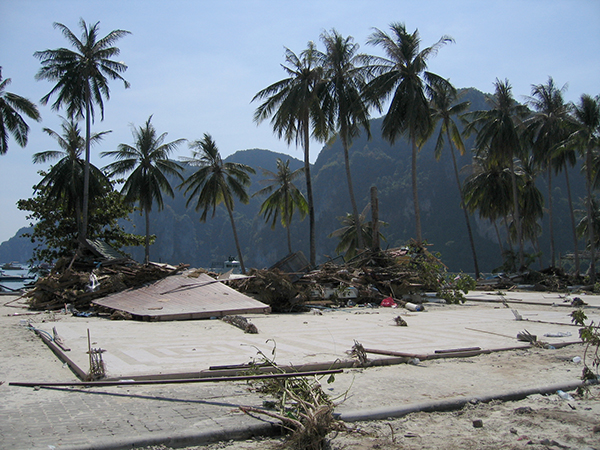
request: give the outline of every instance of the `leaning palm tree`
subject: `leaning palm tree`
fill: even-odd
[[[593,97],[587,94],[581,96],[580,103],[574,106],[574,114],[577,124],[577,128],[567,139],[565,145],[570,148],[576,148],[580,153],[584,159],[585,165],[587,200],[586,203],[588,223],[588,244],[591,256],[590,271],[590,280],[593,285],[596,282],[595,245],[594,227],[592,221],[594,216],[593,209],[593,199],[592,191],[594,179],[593,166],[594,168],[594,158],[600,147],[600,96]]]
[[[282,226],[287,230],[288,253],[292,254],[290,227],[294,212],[297,208],[302,219],[308,214],[308,204],[303,194],[294,184],[294,180],[301,176],[304,170],[304,166],[292,172],[289,166],[289,159],[285,163],[279,158],[276,159],[277,173],[264,169],[263,170],[264,177],[270,177],[262,181],[271,184],[255,193],[252,197],[263,195],[272,194],[262,203],[259,214],[263,214],[267,222],[271,219],[271,228],[274,229],[279,215]]]
[[[472,252],[476,279],[480,275],[479,268],[468,211],[465,206],[464,196],[462,191],[460,178],[454,148],[455,145],[461,156],[465,154],[465,148],[460,131],[453,117],[464,114],[469,108],[470,102],[459,102],[459,96],[456,89],[449,82],[433,83],[430,88],[430,103],[432,123],[432,131],[439,122],[440,126],[435,148],[434,155],[438,161],[441,157],[445,142],[449,144],[456,181],[461,201],[460,206],[464,213],[467,230]]]
[[[6,92],[5,89],[11,82],[10,78],[2,79],[2,67],[0,67],[0,155],[5,154],[8,149],[8,138],[10,133],[16,141],[19,146],[24,147],[26,146],[28,138],[29,127],[23,118],[20,114],[21,112],[34,120],[40,121],[41,119],[37,106],[26,98],[10,92]]]
[[[284,138],[287,143],[294,141],[304,149],[304,172],[306,183],[308,207],[309,211],[309,229],[310,263],[313,267],[316,263],[316,248],[314,203],[310,170],[310,139],[311,135],[319,140],[325,140],[327,131],[326,122],[320,103],[320,95],[323,85],[323,72],[322,63],[324,54],[317,50],[314,42],[308,42],[308,48],[298,55],[286,47],[285,56],[286,64],[282,66],[288,77],[273,84],[262,90],[255,95],[252,101],[264,100],[256,110],[254,116],[255,122],[259,123],[270,117],[273,129],[279,138]]]
[[[58,111],[64,104],[69,115],[73,117],[85,117],[86,125],[85,167],[83,193],[82,227],[79,238],[83,241],[87,235],[87,229],[89,202],[89,170],[91,135],[91,123],[94,117],[94,103],[100,107],[102,121],[104,117],[104,109],[103,98],[110,99],[108,79],[123,81],[125,88],[129,88],[129,84],[121,75],[127,68],[126,64],[110,59],[119,55],[120,49],[112,45],[130,32],[123,30],[114,30],[102,38],[98,38],[99,22],[89,26],[80,18],[81,40],[68,28],[60,23],[54,23],[54,27],[59,29],[72,46],[74,50],[63,48],[35,52],[34,56],[41,60],[42,66],[36,75],[36,80],[48,80],[57,83],[50,92],[41,99],[42,104],[46,104],[55,93],[57,97],[51,108]]]
[[[212,209],[212,217],[214,217],[216,208],[219,204],[224,203],[230,219],[242,273],[246,273],[242,252],[240,247],[233,215],[234,203],[234,196],[246,205],[249,201],[249,196],[246,189],[251,183],[249,174],[254,174],[255,170],[251,167],[244,164],[223,161],[215,142],[209,134],[205,133],[202,139],[190,143],[189,145],[192,150],[192,158],[185,159],[190,165],[197,166],[197,170],[182,183],[181,187],[186,187],[184,193],[189,195],[186,205],[189,205],[192,201],[196,201],[196,211],[203,209],[200,219],[201,222],[205,222],[209,210]]]
[[[476,130],[475,150],[479,152],[485,151],[492,162],[509,168],[512,180],[513,216],[517,232],[519,249],[519,264],[521,268],[524,264],[524,246],[519,207],[517,179],[515,168],[515,158],[523,157],[524,149],[521,143],[522,122],[529,113],[528,107],[517,103],[512,96],[512,89],[508,81],[495,80],[495,93],[491,100],[492,109],[472,112],[468,114],[470,120],[464,129],[467,136]]]
[[[534,160],[539,167],[547,170],[548,190],[548,201],[551,268],[556,266],[553,211],[552,180],[553,171],[557,173],[564,168],[564,158],[557,159],[554,154],[555,150],[567,136],[568,131],[567,126],[569,118],[570,106],[564,101],[563,94],[566,90],[566,84],[561,89],[556,86],[553,79],[549,77],[547,84],[532,85],[532,95],[527,98],[527,103],[535,109],[533,115],[525,121],[527,137],[530,141]],[[573,233],[575,249],[576,272],[579,272],[577,241],[573,219]]]
[[[362,127],[370,139],[369,109],[362,96],[362,92],[366,84],[368,73],[368,63],[371,59],[366,55],[358,53],[359,45],[355,43],[351,35],[345,38],[334,29],[330,33],[326,32],[322,33],[321,39],[325,46],[325,56],[324,63],[326,82],[326,95],[323,99],[323,108],[329,114],[331,127],[339,134],[343,146],[346,175],[353,216],[356,223],[359,223],[359,214],[354,193],[350,167],[349,150],[353,138],[360,134]],[[359,250],[364,248],[363,236],[359,233],[357,237],[357,243]]]
[[[389,108],[382,125],[382,136],[392,144],[402,135],[407,137],[412,146],[412,186],[416,228],[416,240],[419,245],[422,241],[421,221],[417,185],[417,156],[419,149],[417,142],[422,141],[431,128],[431,119],[428,101],[426,94],[426,86],[433,80],[444,82],[439,76],[426,70],[429,57],[434,56],[442,46],[453,41],[452,37],[444,36],[435,44],[420,51],[421,40],[417,29],[410,34],[403,23],[391,23],[391,35],[376,28],[366,42],[383,48],[387,58],[378,58],[372,68],[376,77],[366,86],[365,95],[377,106],[382,101],[391,97]]]
[[[48,198],[55,209],[62,207],[67,214],[74,216],[79,230],[81,225],[82,197],[84,178],[84,161],[80,158],[85,148],[85,141],[82,136],[77,122],[72,119],[68,120],[62,118],[62,135],[48,128],[43,128],[43,131],[56,140],[61,150],[48,150],[35,153],[33,157],[33,163],[46,163],[53,160],[60,160],[51,167],[35,189],[48,188]],[[90,197],[93,199],[106,194],[110,186],[110,182],[104,173],[93,165],[90,165]],[[92,134],[90,140],[91,144],[100,142],[109,131]]]
[[[174,198],[174,192],[168,179],[168,175],[183,179],[181,172],[184,168],[176,162],[169,159],[169,155],[186,139],[179,139],[165,144],[167,133],[157,134],[156,130],[151,123],[152,115],[144,125],[133,129],[134,145],[119,144],[118,149],[101,153],[102,157],[108,156],[113,157],[117,160],[103,168],[112,176],[116,174],[123,174],[130,173],[122,188],[125,202],[131,204],[138,203],[140,208],[145,213],[145,264],[149,264],[150,230],[150,221],[149,216],[155,201],[160,211],[164,207],[162,193],[164,192]]]

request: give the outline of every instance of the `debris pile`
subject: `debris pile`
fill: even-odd
[[[250,271],[251,278],[229,281],[232,287],[270,305],[274,312],[286,312],[298,308],[303,309],[315,304],[327,305],[354,304],[379,304],[385,299],[391,297],[399,303],[404,304],[401,299],[407,298],[416,303],[421,303],[419,292],[433,291],[450,303],[457,303],[465,300],[462,293],[474,288],[474,280],[468,276],[451,278],[446,273],[446,268],[439,259],[427,251],[425,247],[412,244],[406,247],[383,251],[364,251],[351,260],[341,265],[330,262],[324,264],[317,269],[296,277],[296,281],[292,282],[288,276],[277,269]]]
[[[133,287],[138,287],[143,285],[183,271],[188,266],[182,264],[175,267],[150,264],[146,265],[139,264],[130,260],[126,262],[104,266],[100,264],[90,272],[75,265],[68,266],[64,260],[58,262],[53,271],[46,277],[38,279],[33,289],[25,294],[31,310],[55,310],[63,308],[68,305],[77,310],[88,310],[92,300]]]

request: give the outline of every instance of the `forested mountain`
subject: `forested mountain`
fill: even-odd
[[[352,176],[359,212],[369,203],[371,186],[377,186],[379,194],[380,219],[389,224],[380,230],[385,238],[381,247],[398,247],[414,237],[415,232],[410,169],[411,150],[407,142],[401,138],[393,146],[381,138],[381,118],[371,121],[371,140],[367,139],[365,133],[354,139],[350,152]],[[430,249],[441,253],[442,261],[453,271],[473,272],[473,261],[448,148],[438,162],[433,154],[434,137],[421,150],[418,161],[419,191],[422,219],[423,239],[432,245]],[[150,232],[158,237],[150,252],[151,260],[173,263],[187,263],[194,267],[206,267],[235,255],[235,246],[228,216],[223,204],[218,207],[214,218],[208,217],[204,224],[199,221],[200,213],[195,211],[193,204],[187,207],[182,191],[177,190],[174,200],[164,195],[165,207],[163,211],[152,210]],[[336,239],[328,238],[330,233],[341,226],[338,218],[351,211],[341,144],[338,139],[323,148],[311,170],[315,200],[317,264],[335,256]],[[247,267],[269,267],[287,254],[286,233],[279,223],[274,230],[258,214],[263,198],[253,197],[247,206],[236,202],[234,212],[239,237]],[[289,160],[292,171],[304,165],[299,159],[266,150],[254,149],[237,152],[226,159],[255,167],[257,174],[252,176],[251,194],[261,189],[262,168],[276,172],[276,159]],[[483,221],[474,216],[472,222],[480,269],[487,273],[501,264],[500,252],[493,229],[488,221]],[[557,254],[572,251],[572,243],[563,173],[553,180],[555,216],[555,235]],[[301,250],[308,256],[308,218],[301,222],[296,215],[291,229],[293,251]],[[463,99],[471,101],[471,110],[487,108],[484,93],[468,88]],[[578,203],[584,195],[583,177],[574,169],[571,177],[574,200]],[[540,239],[542,250],[545,254],[544,266],[549,264],[548,218],[546,213]],[[144,218],[135,212],[125,229],[144,234]],[[472,154],[468,152],[458,160],[462,177],[467,176]],[[126,249],[136,260],[143,261],[143,248]],[[5,255],[2,251],[6,243],[0,245],[0,260],[23,260],[20,256]],[[543,177],[539,175],[537,183],[545,198],[547,191]],[[187,166],[185,176],[189,176],[193,168]],[[472,139],[465,143],[468,150],[472,145]],[[303,180],[296,184],[303,189]]]

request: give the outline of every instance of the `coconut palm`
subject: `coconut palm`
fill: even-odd
[[[489,160],[486,153],[482,152],[474,157],[473,165],[471,165],[472,173],[466,179],[463,186],[463,193],[467,210],[472,213],[478,211],[480,217],[489,220],[494,227],[502,256],[504,251],[499,231],[497,227],[499,220],[506,219],[510,213],[512,205],[511,186],[511,176],[509,170]]]
[[[521,143],[522,120],[530,113],[526,106],[518,104],[513,98],[511,86],[507,80],[503,81],[496,79],[495,84],[495,93],[491,99],[492,109],[479,111],[468,114],[470,121],[465,128],[465,133],[468,135],[476,130],[475,148],[477,152],[486,151],[492,163],[509,168],[512,180],[513,216],[517,232],[519,249],[519,263],[522,268],[524,264],[524,246],[519,207],[517,179],[514,159],[523,156],[524,149]]]
[[[374,229],[371,221],[366,222],[367,213],[371,206],[369,202],[359,216],[359,222],[355,222],[353,214],[349,213],[342,217],[337,217],[343,226],[327,236],[330,238],[338,237],[340,240],[335,250],[337,254],[345,253],[344,256],[347,261],[357,255],[358,241],[358,234],[362,235],[363,242],[372,242]],[[388,224],[379,220],[379,226]],[[386,240],[380,232],[379,237],[384,240]]]
[[[79,230],[81,225],[82,197],[84,178],[84,162],[81,157],[85,147],[85,140],[82,136],[77,122],[72,119],[68,120],[62,118],[62,135],[48,128],[43,128],[43,131],[56,140],[61,150],[47,150],[33,154],[33,163],[46,163],[53,160],[60,160],[51,167],[35,189],[47,189],[47,197],[55,209],[62,207],[67,214],[74,216]],[[111,188],[110,182],[104,173],[93,165],[90,165],[90,197],[94,199],[106,194]],[[90,144],[99,143],[109,131],[91,134]]]
[[[292,254],[290,227],[294,212],[297,208],[302,219],[308,214],[308,204],[303,194],[294,184],[294,180],[301,176],[304,170],[304,166],[292,172],[289,166],[289,159],[285,163],[278,157],[276,161],[277,169],[277,173],[264,169],[263,170],[264,177],[270,177],[262,181],[271,184],[255,193],[252,197],[271,194],[262,204],[259,214],[263,214],[267,222],[271,219],[271,228],[274,229],[279,215],[282,226],[287,230],[288,253]]]
[[[527,103],[533,107],[534,112],[532,116],[525,121],[527,136],[530,141],[534,160],[539,167],[547,171],[548,192],[549,232],[550,238],[551,268],[556,266],[555,246],[553,218],[552,178],[553,172],[557,173],[564,168],[564,158],[555,159],[555,150],[566,137],[568,132],[566,125],[569,119],[570,106],[564,100],[563,95],[566,90],[566,84],[561,89],[556,86],[553,79],[549,77],[547,84],[532,85],[532,94],[527,99]],[[573,230],[576,258],[576,271],[579,272],[577,241],[575,229]]]
[[[461,156],[465,154],[465,148],[460,131],[453,117],[464,114],[468,110],[470,102],[459,102],[460,97],[456,89],[448,82],[442,83],[433,83],[430,88],[430,103],[432,123],[432,131],[439,122],[440,124],[439,132],[436,141],[434,153],[437,160],[440,160],[446,141],[449,146],[454,169],[455,177],[461,200],[460,206],[464,213],[466,226],[471,247],[476,277],[480,274],[470,221],[468,212],[465,207],[465,205],[454,148],[455,145]]]
[[[26,98],[10,92],[6,92],[6,88],[11,82],[10,78],[2,79],[2,68],[0,65],[0,155],[5,154],[8,149],[8,144],[9,132],[20,146],[25,148],[28,138],[29,127],[23,118],[20,113],[24,114],[36,121],[40,121],[41,119],[37,106]]]
[[[284,138],[287,143],[294,141],[304,149],[304,173],[306,182],[307,198],[309,213],[309,230],[310,264],[316,265],[315,222],[314,204],[310,168],[310,135],[320,140],[325,140],[327,131],[326,122],[320,103],[320,92],[323,86],[323,70],[322,66],[323,54],[317,50],[314,42],[308,42],[308,48],[298,55],[286,47],[285,56],[285,62],[282,66],[288,77],[273,84],[262,90],[255,95],[252,101],[264,100],[256,110],[253,118],[258,124],[270,117],[273,129],[279,138]]]
[[[205,133],[202,139],[191,142],[189,145],[192,150],[192,157],[185,160],[190,164],[199,168],[185,180],[180,187],[186,187],[184,193],[189,195],[186,205],[189,205],[192,201],[196,202],[195,211],[203,209],[200,219],[201,223],[205,221],[209,210],[212,209],[213,218],[218,204],[224,203],[230,219],[242,273],[246,273],[246,271],[233,215],[234,205],[234,196],[238,198],[242,203],[246,204],[250,201],[247,189],[251,182],[249,174],[254,174],[255,170],[251,167],[244,164],[223,161],[215,142],[209,134]]]
[[[167,133],[158,134],[151,122],[152,116],[150,116],[146,123],[138,128],[133,128],[134,145],[119,144],[118,149],[101,153],[101,157],[110,156],[117,160],[104,168],[110,175],[130,173],[121,190],[126,203],[133,204],[137,202],[145,215],[145,264],[149,264],[150,230],[150,214],[153,204],[157,204],[159,210],[163,209],[163,192],[174,198],[174,193],[167,176],[173,176],[183,180],[181,173],[183,167],[176,162],[169,159],[169,155],[186,139],[179,139],[165,144]]]
[[[91,135],[91,123],[94,117],[94,104],[99,105],[102,121],[104,117],[103,98],[110,99],[108,79],[123,81],[125,88],[129,88],[129,84],[121,75],[127,68],[126,64],[110,59],[119,55],[120,49],[112,45],[130,32],[123,30],[114,30],[104,37],[99,39],[99,21],[90,26],[80,18],[81,40],[68,28],[60,23],[54,23],[54,27],[60,30],[74,50],[63,48],[35,52],[34,56],[41,60],[42,66],[36,75],[36,80],[48,80],[57,83],[50,92],[41,99],[42,104],[47,104],[51,97],[56,94],[56,99],[51,108],[58,111],[64,105],[71,117],[86,117],[86,136],[82,216],[83,221],[79,239],[84,240],[87,234],[89,191],[89,170]]]
[[[435,44],[420,51],[421,39],[417,30],[410,34],[403,23],[392,23],[390,27],[391,35],[377,29],[369,36],[367,43],[376,46],[381,46],[388,58],[376,58],[376,63],[371,66],[375,77],[370,81],[365,90],[366,97],[377,107],[385,100],[391,97],[390,105],[382,124],[382,136],[392,144],[402,135],[407,137],[412,146],[412,155],[411,166],[413,199],[416,229],[416,239],[418,246],[422,241],[421,221],[417,185],[417,156],[419,149],[418,144],[431,130],[431,119],[428,100],[426,94],[426,87],[433,79],[440,83],[444,81],[438,75],[427,71],[427,62],[430,57],[435,55],[442,46],[453,41],[452,37],[444,36]]]
[[[363,127],[370,139],[369,109],[362,96],[362,92],[366,84],[370,57],[358,53],[359,45],[355,43],[351,35],[345,38],[335,30],[322,33],[321,39],[325,46],[325,58],[324,63],[326,82],[326,94],[324,98],[323,109],[329,114],[331,127],[339,134],[342,143],[348,187],[354,221],[359,223],[359,214],[354,193],[350,168],[349,151],[353,138],[359,135]],[[363,236],[359,233],[357,237],[357,243],[359,250],[364,248]]]
[[[590,271],[590,281],[594,284],[596,279],[595,258],[595,234],[592,222],[594,216],[593,209],[593,198],[592,191],[595,175],[593,170],[594,166],[594,159],[600,147],[600,96],[593,97],[587,94],[581,96],[580,103],[574,106],[574,114],[577,124],[576,130],[568,137],[564,145],[565,147],[577,149],[585,160],[586,185],[587,197],[586,204],[588,222],[588,244],[591,256]]]

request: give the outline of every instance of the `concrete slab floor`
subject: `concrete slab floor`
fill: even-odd
[[[205,320],[166,322],[111,321],[99,318],[82,318],[78,321],[35,323],[31,324],[51,334],[54,326],[71,351],[66,354],[85,372],[89,366],[87,329],[90,333],[92,348],[102,348],[108,377],[124,378],[142,375],[185,373],[207,370],[212,366],[235,365],[262,359],[258,350],[282,365],[299,365],[351,359],[347,353],[357,341],[366,348],[408,353],[431,354],[438,350],[477,347],[484,349],[495,349],[525,345],[516,339],[517,333],[526,330],[549,344],[578,341],[578,328],[572,325],[570,315],[572,308],[525,304],[508,306],[467,301],[464,305],[427,304],[424,312],[412,312],[402,309],[357,307],[296,314],[245,315],[259,330],[259,334],[246,334],[241,330],[219,320]],[[599,322],[600,310],[591,308],[586,310],[589,319]],[[396,326],[393,319],[399,315],[408,323],[407,327]],[[549,333],[571,334],[563,337],[545,337]],[[517,321],[511,309],[515,309],[524,320]],[[520,299],[533,296],[518,294]]]

